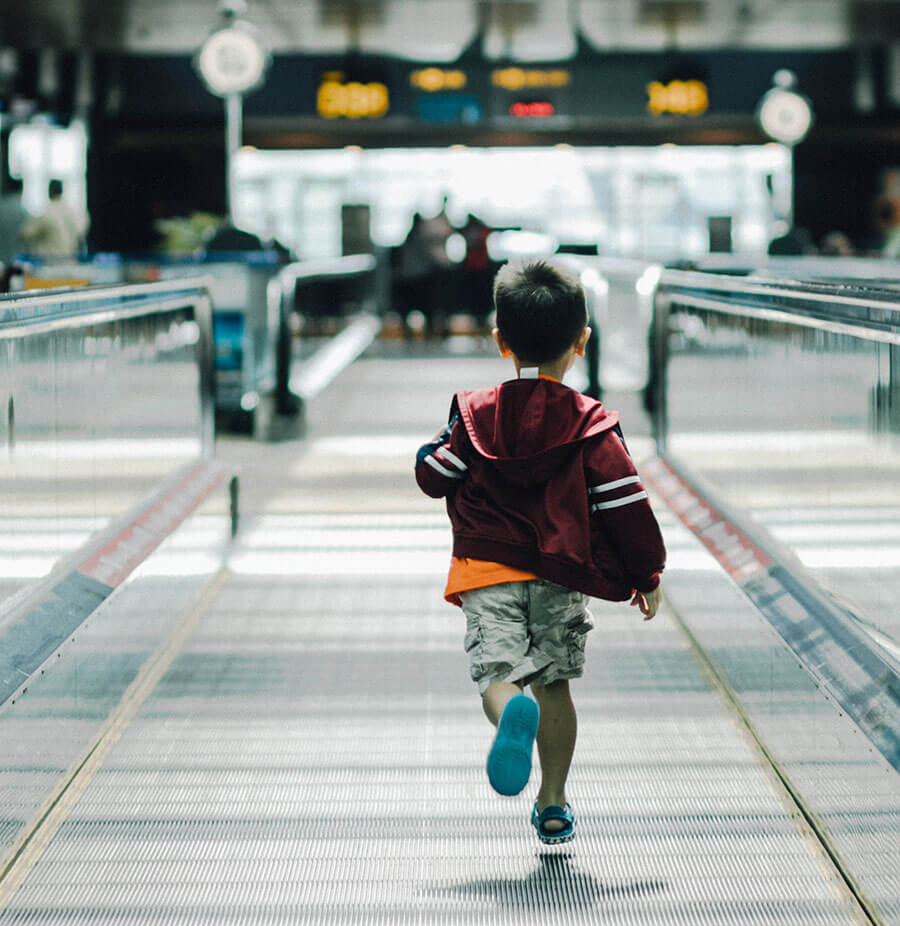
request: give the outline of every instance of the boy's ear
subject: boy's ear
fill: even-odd
[[[492,335],[500,353],[501,357],[506,358],[510,357],[512,353],[511,349],[507,346],[500,333],[498,328],[492,328]]]
[[[578,357],[584,357],[586,346],[591,336],[592,330],[589,326],[585,326],[582,332],[579,336],[575,344],[575,352]]]

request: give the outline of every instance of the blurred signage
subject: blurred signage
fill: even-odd
[[[518,118],[536,118],[553,116],[555,113],[555,108],[554,104],[548,101],[534,101],[530,102],[520,101],[510,105],[509,110],[509,114]]]
[[[571,81],[571,72],[565,69],[545,69],[513,67],[499,68],[492,72],[491,78],[493,85],[511,91],[518,91],[524,89],[535,89],[558,88],[568,86]]]
[[[358,81],[346,81],[343,72],[329,72],[323,75],[317,94],[317,113],[325,119],[347,118],[352,119],[376,119],[384,117],[389,111],[389,92],[386,84],[376,81],[365,83]]]
[[[772,77],[773,63],[803,75],[804,91],[821,117],[862,118],[853,108],[853,88],[858,63],[854,51],[762,51],[727,49],[691,52],[598,52],[583,41],[572,60],[517,63],[487,59],[478,42],[457,61],[417,61],[375,53],[281,55],[260,89],[246,98],[247,118],[264,115],[376,123],[395,118],[428,122],[470,121],[489,126],[493,118],[509,120],[510,103],[547,100],[554,105],[556,119],[564,115],[591,122],[644,115],[641,123],[635,122],[635,141],[650,121],[707,119],[712,111],[752,118]],[[121,104],[114,121],[130,116],[168,118],[167,113],[217,115],[219,110],[200,85],[185,84],[179,69],[185,61],[129,54],[113,67],[98,70],[97,99],[114,96]],[[3,105],[21,99],[36,100],[37,53],[24,52],[21,73],[0,95]],[[888,120],[891,114],[886,90],[876,81],[877,112]],[[451,96],[470,98],[437,103]]]
[[[416,112],[419,118],[426,122],[439,123],[453,123],[476,124],[482,119],[482,109],[479,101],[474,95],[455,93],[446,93],[441,95],[423,97],[419,99],[416,105]]]
[[[705,83],[699,80],[672,80],[666,83],[654,81],[647,85],[648,102],[647,109],[655,115],[667,114],[686,115],[701,115],[709,108],[708,88]]]
[[[410,85],[416,88],[430,93],[449,90],[453,91],[463,89],[467,83],[467,76],[464,71],[457,69],[442,69],[435,66],[416,70],[410,73]]]

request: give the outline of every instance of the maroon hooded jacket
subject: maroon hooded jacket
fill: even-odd
[[[453,555],[495,562],[533,572],[543,578],[601,599],[626,600],[637,590],[647,592],[656,588],[665,562],[665,548],[657,522],[618,427],[618,414],[606,411],[602,404],[553,380],[522,378],[483,390],[456,393],[446,430],[417,452],[416,482],[431,497],[445,497],[453,532]]]

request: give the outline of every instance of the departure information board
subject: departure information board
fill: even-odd
[[[245,95],[244,117],[283,117],[334,126],[340,123],[455,124],[501,128],[523,123],[552,126],[628,120],[631,125],[698,124],[717,117],[742,115],[752,120],[777,71],[787,68],[797,74],[799,90],[810,102],[816,117],[854,116],[853,89],[857,65],[852,51],[715,51],[691,53],[600,53],[582,44],[576,56],[565,62],[521,63],[488,60],[474,47],[452,63],[413,61],[360,53],[332,56],[291,54],[274,56],[263,85]],[[201,85],[188,58],[135,56],[117,60],[114,73],[122,111],[132,117],[159,114],[220,115],[220,103]]]

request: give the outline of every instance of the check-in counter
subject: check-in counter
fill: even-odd
[[[15,265],[20,271],[17,288],[27,291],[60,288],[68,288],[95,285],[112,285],[123,281],[123,261],[119,254],[99,254],[89,259],[46,259],[26,257]]]

